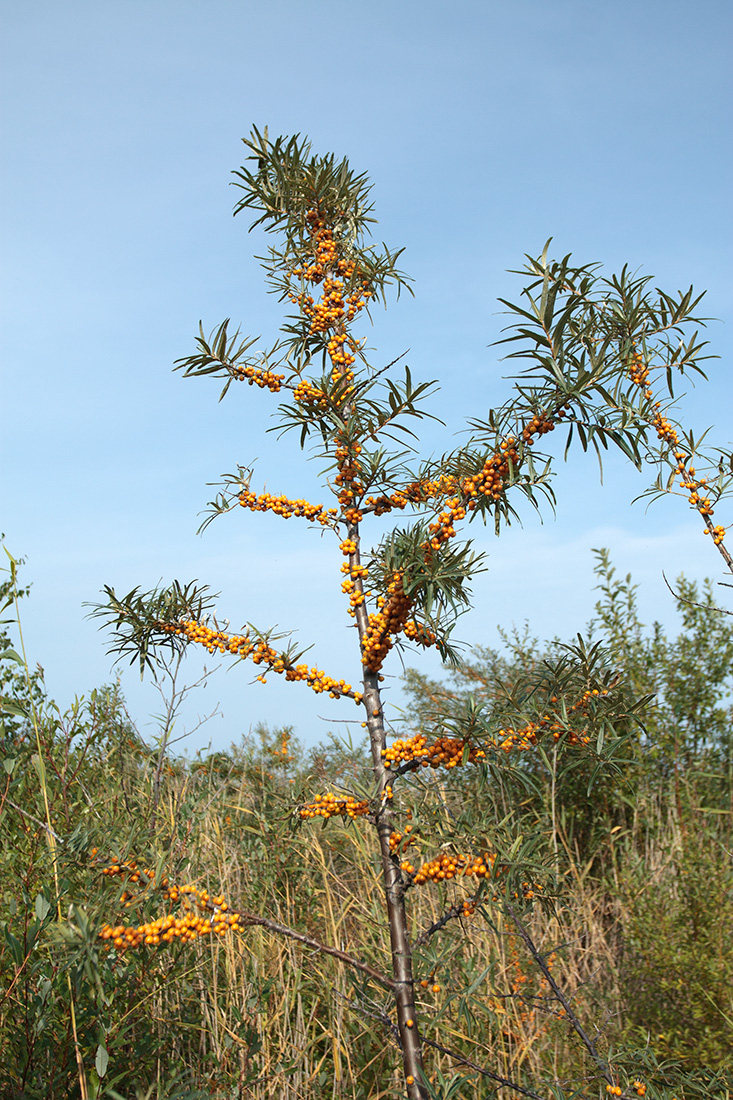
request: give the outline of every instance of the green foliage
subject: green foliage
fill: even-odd
[[[600,580],[601,599],[598,604],[596,626],[602,630],[616,659],[625,659],[632,671],[636,691],[654,693],[654,702],[645,715],[645,744],[650,759],[666,758],[667,764],[675,756],[678,765],[687,760],[706,758],[713,765],[726,767],[730,757],[730,711],[727,701],[733,686],[733,622],[717,609],[712,583],[708,580],[701,590],[682,576],[677,579],[675,590],[682,621],[682,631],[676,639],[667,638],[658,624],[654,623],[648,636],[638,616],[635,587],[628,576],[623,580],[617,577],[606,550],[598,550],[596,573]]]
[[[116,654],[118,658],[129,657],[131,665],[138,662],[142,676],[146,667],[154,673],[159,660],[156,652],[167,650],[175,654],[184,650],[185,642],[176,635],[162,630],[161,625],[193,619],[199,621],[211,613],[217,598],[206,585],[198,585],[194,582],[184,585],[174,579],[170,586],[142,593],[137,587],[123,597],[118,597],[112,587],[104,586],[108,601],[102,605],[92,605],[91,617],[100,618],[115,629],[114,639],[107,652]]]
[[[729,948],[733,931],[733,877],[729,853],[723,839],[731,830],[706,827],[704,815],[688,814],[666,863],[652,873],[630,854],[623,876],[625,910],[622,979],[628,1014],[628,1030],[644,1041],[650,1035],[658,1052],[684,1065],[724,1069],[730,1067],[730,1046],[733,1029],[733,962]]]
[[[730,738],[733,623],[716,609],[710,581],[700,590],[681,576],[676,583],[682,631],[672,638],[656,623],[647,631],[638,616],[635,587],[630,577],[618,578],[607,550],[596,551],[600,595],[593,626],[637,698],[647,692],[642,724],[631,721],[612,772],[596,770],[591,755],[573,759],[559,744],[554,753],[525,753],[513,768],[489,766],[491,783],[467,774],[457,786],[455,817],[477,815],[495,818],[510,811],[516,831],[536,830],[554,838],[558,875],[582,880],[593,892],[595,910],[613,915],[606,932],[613,956],[613,969],[593,980],[608,1012],[617,996],[617,1017],[608,1031],[616,1042],[649,1041],[670,1066],[724,1070],[728,1065],[733,1022],[729,942],[733,925],[733,894],[729,855],[732,837]],[[479,649],[452,675],[450,684],[432,682],[411,669],[406,679],[415,729],[465,728],[468,722],[500,721],[508,699],[514,705],[529,683],[540,683],[565,648],[557,639],[544,650],[526,636],[505,637],[504,651]],[[613,727],[624,728],[620,715]]]
[[[28,718],[34,705],[40,706],[45,696],[42,671],[40,667],[26,675],[22,658],[15,649],[7,627],[16,621],[12,617],[0,619],[0,735],[11,744],[26,737],[28,732]],[[0,615],[11,614],[17,600],[29,597],[30,587],[19,587],[9,578],[0,582]],[[23,562],[16,562],[18,568]]]

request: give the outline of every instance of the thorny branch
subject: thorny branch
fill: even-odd
[[[348,965],[363,972],[385,988],[393,991],[396,983],[375,968],[336,948],[325,945],[314,939],[267,918],[239,911],[233,910],[240,918],[244,924],[262,926],[273,932],[298,941],[318,952],[330,955]]]
[[[421,933],[413,942],[413,947],[418,947],[423,946],[428,943],[431,937],[438,932],[453,919],[456,919],[465,913],[464,903],[451,906],[435,923]]]

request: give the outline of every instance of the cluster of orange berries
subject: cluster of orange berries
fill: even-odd
[[[703,517],[712,516],[713,509],[709,498],[701,494],[699,490],[704,494],[707,482],[706,478],[696,479],[694,467],[686,465],[688,459],[684,452],[679,451],[674,454],[677,461],[677,471],[680,475],[680,485],[688,491],[690,503],[698,510]]]
[[[402,861],[401,870],[411,877],[412,885],[419,886],[429,882],[439,882],[448,881],[460,876],[470,877],[474,876],[481,880],[491,876],[496,857],[494,853],[487,853],[483,856],[479,857],[468,854],[444,854],[423,864],[417,869],[408,861]]]
[[[360,343],[344,330],[368,304],[373,292],[367,279],[355,277],[354,261],[340,256],[341,249],[325,216],[317,209],[311,209],[306,216],[307,229],[311,239],[312,259],[303,266],[294,268],[291,274],[304,282],[322,286],[321,298],[317,300],[305,290],[289,293],[289,300],[298,306],[309,323],[309,334],[329,334],[326,347],[333,369],[331,380],[333,384],[339,383],[336,393],[330,395],[306,380],[301,380],[294,388],[294,400],[322,411],[332,404],[338,408],[353,392],[353,366]]]
[[[364,591],[355,587],[355,580],[348,578],[342,582],[342,592],[349,595],[350,603],[348,614],[353,617],[355,614],[355,609],[364,603],[366,597]]]
[[[362,512],[354,506],[354,501],[363,491],[363,486],[359,478],[362,469],[357,457],[362,449],[359,443],[350,444],[341,443],[336,448],[335,455],[338,465],[338,472],[334,480],[335,484],[339,487],[338,500],[343,511],[344,519],[348,522],[354,524],[359,522],[362,518]]]
[[[293,275],[315,283],[321,283],[328,270],[334,270],[340,275],[348,279],[353,277],[355,266],[353,260],[338,258],[339,247],[333,236],[333,229],[328,225],[326,217],[316,208],[312,208],[306,216],[306,223],[314,250],[315,262],[306,268],[294,270]]]
[[[312,298],[302,297],[301,302],[304,312],[311,320],[311,332],[315,333],[337,325],[350,323],[367,304],[372,295],[368,282],[364,279],[352,293],[345,293],[346,288],[342,279],[324,279],[323,286],[323,296],[320,302],[315,303]],[[330,349],[332,361],[347,367],[354,362],[354,356],[344,351]],[[353,277],[354,269],[352,265],[340,261],[337,265],[337,272],[349,280]],[[338,344],[343,350],[343,342]]]
[[[485,852],[482,856],[475,856],[469,853],[445,854],[424,863],[417,869],[410,860],[401,860],[400,867],[403,873],[409,877],[410,885],[419,886],[429,883],[440,883],[462,877],[475,877],[480,880],[494,877],[504,871],[501,867],[495,869],[496,853]],[[393,833],[390,839],[390,847],[395,855],[402,854],[413,841],[405,829],[405,838],[400,834]],[[469,898],[458,905],[450,915],[471,916],[477,908],[476,898]],[[521,892],[524,900],[531,900],[543,889],[541,885],[525,882],[521,883]],[[514,897],[519,898],[519,892],[515,891]]]
[[[292,500],[282,495],[275,496],[268,493],[258,495],[248,491],[244,491],[239,496],[239,505],[254,511],[264,512],[269,510],[282,517],[288,519],[294,516],[316,521],[325,526],[333,524],[333,518],[337,513],[336,509],[324,510],[321,504],[315,505],[301,498]]]
[[[363,506],[364,510],[372,512],[376,515],[382,515],[395,508],[401,510],[411,503],[415,504],[424,503],[439,496],[445,496],[455,491],[458,486],[458,479],[451,475],[442,475],[437,480],[427,479],[410,483],[402,489],[388,495],[382,494],[365,498]]]
[[[358,456],[362,451],[362,447],[358,442],[350,443],[342,441],[337,446],[335,450],[334,455],[340,467],[345,474],[347,478],[352,478],[360,471],[360,465],[358,461]],[[350,467],[347,469],[343,468],[346,466]]]
[[[688,492],[691,505],[696,508],[706,522],[705,534],[712,533],[714,544],[719,546],[724,540],[726,528],[719,525],[713,526],[708,518],[713,516],[713,508],[709,497],[705,495],[707,488],[707,478],[696,478],[694,466],[688,465],[691,457],[679,448],[678,434],[668,419],[661,414],[661,402],[653,402],[654,394],[648,383],[650,373],[640,354],[636,353],[632,358],[629,370],[630,379],[642,390],[646,399],[653,403],[654,412],[652,423],[659,438],[673,450],[680,485]]]
[[[516,448],[514,438],[510,436],[500,444],[500,450],[487,460],[481,470],[472,476],[464,479],[461,484],[461,489],[465,498],[473,499],[482,495],[494,501],[498,501],[503,493],[505,480],[509,475],[512,467],[517,467],[519,463],[519,455]],[[527,437],[528,443],[532,437]]]
[[[293,397],[296,402],[314,407],[323,410],[328,408],[329,402],[327,394],[321,389],[315,386],[308,379],[301,379],[294,388]]]
[[[339,280],[327,280],[324,284],[324,296],[317,304],[311,296],[300,295],[297,299],[304,313],[311,321],[310,332],[315,333],[324,332],[351,319],[344,308],[343,283]],[[358,344],[352,337],[345,335],[342,341],[340,334],[329,337],[327,348],[331,362],[339,375],[344,374],[353,366],[356,358],[354,351],[358,348]],[[356,296],[351,296],[349,307],[349,315],[354,307],[351,303],[357,304],[360,309],[364,303],[356,303]]]
[[[341,567],[341,572],[350,574],[348,575],[353,581],[366,579],[368,576],[368,571],[367,567],[361,564],[350,564],[345,562]]]
[[[511,469],[518,467],[520,459],[515,438],[511,435],[501,442],[499,450],[487,459],[481,469],[476,474],[463,478],[459,484],[460,493],[447,501],[445,509],[428,528],[431,535],[430,546],[436,550],[444,542],[455,535],[455,523],[465,517],[467,511],[474,511],[480,497],[496,502],[500,500],[504,492]],[[533,416],[522,431],[521,437],[525,445],[531,445],[535,436],[554,430],[554,420],[542,410]],[[555,415],[560,417],[562,410]]]
[[[522,440],[528,446],[532,446],[534,435],[541,436],[554,430],[555,426],[554,420],[543,410],[532,417],[527,423],[523,429],[522,434]],[[556,415],[562,418],[564,415],[564,410],[560,410]]]
[[[689,458],[683,451],[677,451],[674,456],[677,462],[677,471],[680,476],[680,485],[688,491],[690,503],[695,507],[706,522],[705,534],[712,534],[714,545],[720,545],[725,540],[726,528],[721,525],[712,525],[710,518],[713,514],[713,507],[709,497],[704,495],[707,490],[707,477],[696,478],[694,466],[688,466]]]
[[[649,400],[653,395],[651,389],[647,388],[650,373],[648,368],[644,363],[641,355],[637,353],[632,358],[629,367],[629,374],[631,381],[641,389],[646,390],[645,395]]]
[[[387,587],[387,597],[380,596],[377,601],[378,611],[369,615],[367,631],[362,641],[362,662],[371,672],[376,673],[380,671],[384,661],[393,644],[393,637],[403,631],[411,608],[412,602],[403,590],[403,574],[397,571]]]
[[[310,668],[304,663],[288,668],[285,672],[285,679],[291,681],[305,681],[312,690],[318,694],[326,692],[333,698],[337,698],[341,696],[352,696],[356,703],[360,704],[362,700],[362,692],[352,692],[351,686],[342,679],[336,680],[314,666]],[[273,671],[280,671],[276,666]]]
[[[304,819],[312,819],[320,816],[326,819],[337,816],[341,816],[353,819],[367,815],[370,811],[370,806],[368,800],[356,800],[351,795],[341,799],[329,792],[324,795],[316,795],[314,801],[299,808],[298,812],[300,817]]]
[[[170,943],[177,939],[182,943],[190,942],[201,936],[213,934],[221,936],[231,931],[242,931],[244,926],[238,913],[217,913],[214,917],[188,910],[183,916],[177,917],[170,914],[137,926],[113,926],[106,924],[100,929],[99,938],[108,942],[118,950],[137,947],[142,944],[157,946],[162,943]]]
[[[335,363],[332,371],[330,379],[332,390],[330,399],[336,407],[340,407],[354,392],[354,372],[346,367]],[[354,342],[353,347],[356,349],[358,345]]]
[[[319,301],[304,292],[289,294],[290,300],[299,306],[310,323],[310,333],[317,334],[351,322],[368,303],[373,293],[367,279],[354,282],[355,266],[353,261],[339,256],[339,244],[334,240],[332,228],[318,209],[311,209],[305,217],[313,251],[313,261],[302,267],[295,267],[292,276],[317,285],[323,284],[321,297]],[[335,367],[347,368],[354,362],[353,341],[339,333],[337,339],[331,338],[327,348]]]
[[[363,581],[368,577],[368,571],[366,567],[358,563],[350,564],[346,561],[341,567],[341,571],[348,574],[346,578],[342,583],[342,591],[350,597],[350,605],[348,609],[348,615],[354,616],[357,608],[363,604],[369,592],[365,592],[363,588]]]
[[[338,472],[334,480],[339,489],[338,500],[343,512],[343,517],[348,523],[355,524],[361,520],[363,514],[352,505],[356,496],[364,490],[358,478],[362,470],[357,456],[363,451],[359,442],[349,443],[342,440],[335,449],[335,457],[338,464]],[[345,562],[340,569],[349,576],[342,582],[342,591],[349,596],[348,614],[352,617],[356,616],[356,609],[363,604],[368,593],[364,593],[363,582],[367,576],[367,568],[355,562]],[[341,545],[342,553],[349,557],[353,557],[357,551],[356,541],[347,538]]]
[[[438,550],[443,543],[456,534],[455,524],[466,517],[466,506],[462,502],[460,498],[456,496],[446,501],[444,511],[439,514],[436,521],[430,524],[428,529],[431,536],[429,546],[434,550]],[[474,503],[470,502],[469,507]]]
[[[368,576],[368,571],[367,567],[360,563],[352,562],[354,563],[344,562],[341,567],[341,572],[349,575],[354,580],[365,580]],[[355,545],[352,540],[348,540],[354,547]],[[351,553],[349,556],[353,556]]]
[[[408,639],[417,643],[427,648],[436,644],[437,638],[436,634],[432,631],[424,624],[417,623],[415,620],[409,620],[405,625],[403,632]]]
[[[436,635],[426,626],[408,618],[413,602],[405,593],[403,587],[403,575],[399,570],[393,576],[387,587],[387,595],[377,597],[377,611],[369,614],[367,631],[362,641],[362,663],[372,672],[379,672],[387,655],[392,647],[394,635],[404,632],[409,639],[427,647],[436,644]],[[357,588],[355,581],[363,579],[368,573],[361,565],[345,566],[351,577],[342,583],[342,590],[350,596],[349,614],[355,614],[355,608],[364,603],[365,595],[361,588]],[[350,539],[341,543],[342,552],[351,556],[356,552],[356,544]]]
[[[247,635],[229,635],[192,620],[174,624],[161,623],[160,628],[164,632],[185,637],[190,641],[202,645],[211,653],[215,652],[228,653],[245,658],[251,658],[255,664],[274,664],[278,659],[278,653],[264,641],[255,642]]]
[[[340,374],[349,369],[355,361],[354,351],[359,347],[357,343],[348,333],[333,333],[330,338],[327,345],[329,357],[334,367],[338,369]],[[340,283],[335,283],[336,291],[332,291],[332,295],[339,292],[342,288]],[[362,308],[363,303],[358,303],[358,308]]]
[[[524,751],[537,744],[541,736],[548,732],[552,734],[554,740],[558,741],[564,734],[569,745],[589,744],[590,737],[585,730],[578,732],[570,728],[548,715],[544,715],[540,720],[528,722],[525,726],[517,730],[511,727],[498,730],[496,734],[498,747],[508,752],[513,749]],[[568,714],[580,711],[585,714],[591,701],[608,696],[609,692],[604,689],[587,689],[578,701],[568,708]],[[557,696],[552,696],[550,700],[552,704],[557,703]]]
[[[101,872],[104,876],[109,877],[125,875],[131,883],[142,883],[146,887],[153,876],[153,871],[149,868],[139,869],[136,861],[123,861],[111,856],[109,865],[103,868]],[[90,851],[93,861],[98,855],[98,848],[94,847]],[[164,880],[162,885],[167,886],[168,882]]]
[[[392,854],[403,854],[411,844],[415,843],[415,837],[411,835],[413,826],[409,823],[405,828],[404,834],[397,831],[392,832],[389,839],[389,849]]]
[[[408,739],[398,739],[382,752],[385,767],[391,769],[396,768],[403,764],[412,764],[416,767],[440,767],[453,768],[467,761],[472,764],[485,757],[485,752],[479,748],[472,746],[466,755],[467,740],[442,736],[432,743],[422,734],[418,734]]]
[[[310,667],[305,663],[292,665],[264,640],[255,641],[247,635],[230,635],[193,621],[174,624],[159,624],[162,631],[184,637],[191,641],[202,645],[211,653],[217,651],[252,660],[255,665],[267,665],[267,670],[284,675],[286,680],[293,682],[303,681],[317,694],[326,692],[333,698],[344,696],[352,697],[357,704],[361,703],[362,693],[352,691],[351,685],[342,679],[336,680],[314,666]],[[265,683],[265,677],[261,674],[258,679]]]
[[[108,947],[113,946],[120,951],[146,944],[153,946],[178,940],[182,943],[190,942],[202,935],[223,935],[231,931],[242,931],[245,926],[239,913],[230,910],[223,896],[214,896],[191,885],[177,887],[166,878],[161,881],[160,892],[163,899],[182,903],[189,908],[181,916],[167,914],[136,926],[103,924],[98,936]],[[140,872],[135,861],[125,862],[114,860],[101,871],[107,877],[123,876],[133,883],[143,882],[143,890],[154,879],[153,871],[147,868]],[[121,896],[126,908],[131,905],[134,895],[125,890]],[[96,847],[91,853],[94,858],[97,854]]]
[[[363,517],[363,513],[358,508],[353,506],[349,506],[343,510],[343,517],[346,522],[350,524],[356,524],[360,522]]]
[[[281,390],[283,381],[285,376],[276,374],[268,370],[259,369],[251,366],[241,367],[236,365],[234,369],[237,380],[246,380],[249,385],[255,384],[262,389],[266,388],[275,394]]]
[[[332,253],[327,259],[327,263],[332,263],[336,256],[336,244],[332,239],[332,234],[327,228],[326,220],[321,216],[320,212],[317,208],[313,208],[306,214],[306,224],[311,237],[323,242],[323,253]],[[314,280],[318,277],[318,273],[309,273],[304,277]]]

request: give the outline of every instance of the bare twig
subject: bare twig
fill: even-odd
[[[568,1021],[583,1043],[605,1080],[611,1085],[615,1084],[607,1062],[599,1054],[593,1041],[586,1033],[566,996],[553,977],[544,957],[534,943],[528,932],[511,905],[507,902],[506,909],[523,941],[556,997],[565,1011]]]
[[[173,662],[158,661],[169,681],[169,692],[155,677],[153,682],[161,697],[165,709],[160,718],[161,733],[158,739],[158,756],[153,778],[150,820],[151,827],[155,826],[159,804],[163,770],[171,741],[171,737],[179,708],[188,695],[207,681],[211,674],[205,667],[201,677],[192,684],[179,688],[177,682],[184,654],[184,650],[179,650]],[[184,733],[183,737],[196,731],[218,713],[218,703],[213,711],[198,722],[194,729]]]
[[[63,844],[63,840],[50,825],[24,810],[9,799],[5,799],[8,805],[25,817],[31,820],[52,837],[57,844]]]
[[[662,573],[663,578],[668,589],[675,599],[680,603],[684,603],[689,606],[696,607],[704,611],[721,613],[731,615],[733,615],[733,611],[715,606],[701,604],[681,596],[673,589],[668,580],[663,570]],[[717,582],[721,584],[725,584],[725,582]],[[731,587],[729,584],[725,586]]]
[[[460,1064],[505,1087],[510,1088],[516,1092],[535,1100],[548,1100],[533,1090],[528,1089],[511,1080],[493,1072],[464,1057],[456,1052],[438,1043],[423,1036],[423,1042],[427,1045],[451,1058]]]

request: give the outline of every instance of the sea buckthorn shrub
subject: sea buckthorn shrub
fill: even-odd
[[[655,493],[681,489],[728,566],[732,566],[718,509],[727,489],[725,452],[707,452],[670,417],[673,376],[700,370],[701,348],[695,331],[697,298],[649,290],[649,280],[627,272],[605,279],[596,267],[541,257],[528,258],[521,304],[504,303],[512,316],[507,359],[520,361],[521,374],[504,405],[469,423],[469,441],[439,459],[421,460],[416,432],[433,384],[418,383],[398,360],[379,368],[370,360],[364,333],[371,307],[408,285],[397,265],[400,253],[369,243],[369,181],[332,156],[315,156],[304,138],[275,139],[255,129],[246,143],[248,161],[233,175],[241,194],[234,213],[250,211],[273,242],[263,261],[268,285],[290,312],[274,345],[258,351],[224,322],[207,338],[201,329],[196,352],[176,364],[186,377],[217,376],[226,395],[241,380],[278,398],[279,426],[313,448],[326,470],[315,503],[286,492],[253,491],[246,466],[225,477],[208,519],[241,509],[304,520],[331,541],[346,617],[355,627],[351,670],[321,669],[272,632],[221,629],[208,587],[183,583],[119,597],[111,587],[96,613],[115,629],[111,651],[153,668],[164,652],[178,656],[190,645],[255,665],[262,684],[271,673],[357,710],[371,754],[371,775],[365,783],[293,792],[290,821],[306,837],[316,824],[370,841],[376,859],[366,884],[380,900],[373,917],[384,939],[381,952],[372,938],[363,956],[290,929],[268,914],[247,911],[221,890],[154,876],[160,903],[183,903],[188,915],[105,922],[99,936],[108,957],[211,936],[229,941],[247,928],[264,928],[344,963],[362,984],[349,1003],[362,1018],[379,1020],[391,1045],[383,1058],[411,1100],[427,1100],[435,1057],[454,1058],[485,1082],[526,1093],[531,1086],[520,1064],[514,1077],[502,1077],[493,1056],[465,1034],[456,1050],[439,1031],[455,1000],[459,1018],[470,1019],[482,979],[469,980],[470,962],[458,962],[470,922],[478,919],[518,937],[542,976],[533,997],[575,1032],[600,1086],[624,1094],[608,1056],[589,1036],[546,961],[558,953],[546,945],[560,877],[558,813],[553,800],[551,837],[525,834],[513,804],[489,819],[454,810],[457,773],[474,770],[480,784],[513,771],[520,780],[525,753],[571,772],[575,762],[591,761],[592,775],[612,763],[646,706],[601,646],[580,640],[535,672],[518,677],[513,695],[437,718],[433,728],[393,732],[382,684],[395,650],[433,647],[448,664],[461,661],[451,637],[458,617],[470,606],[470,580],[483,566],[483,557],[465,537],[469,522],[490,522],[498,536],[524,505],[554,499],[552,442],[561,428],[567,455],[576,439],[582,450],[616,447],[637,466],[654,461],[660,470]],[[462,988],[441,979],[444,936],[456,945],[450,956]],[[516,976],[508,982],[522,1022],[535,1018]],[[426,908],[414,898],[433,894],[434,920],[416,933],[414,917]],[[426,1005],[417,989],[439,996],[447,986],[452,999],[443,1007]],[[367,542],[372,515],[389,530],[379,541]],[[330,916],[331,940],[341,940],[338,918]]]

